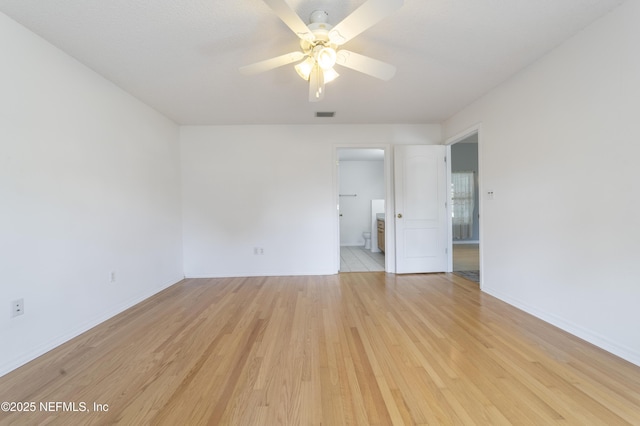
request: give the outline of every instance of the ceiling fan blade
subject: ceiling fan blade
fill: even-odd
[[[242,74],[249,75],[260,73],[266,71],[286,65],[303,59],[306,55],[302,52],[296,51],[272,58],[244,66],[239,69]]]
[[[382,20],[403,5],[404,0],[368,0],[343,20],[330,30],[329,35],[331,42],[340,46]]]
[[[314,41],[315,37],[305,23],[289,5],[285,0],[263,0],[287,26],[299,37],[310,42]]]
[[[387,63],[359,54],[346,50],[339,50],[337,53],[336,64],[361,72],[385,81],[390,80],[395,75],[396,67]]]

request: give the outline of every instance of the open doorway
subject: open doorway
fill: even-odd
[[[451,208],[452,213],[451,222],[452,254],[452,271],[457,274],[480,284],[480,239],[479,206],[480,202],[479,191],[479,175],[478,132],[475,132],[451,144]]]
[[[384,235],[386,186],[385,175],[385,149],[361,148],[337,148],[338,166],[338,188],[340,272],[362,272],[385,271],[385,240]]]

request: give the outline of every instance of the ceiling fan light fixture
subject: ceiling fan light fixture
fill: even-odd
[[[311,72],[316,62],[311,58],[309,56],[306,60],[298,64],[294,67],[300,77],[306,81],[310,79]]]
[[[313,10],[307,26],[286,0],[263,0],[300,39],[300,50],[244,66],[239,69],[243,74],[250,75],[302,61],[295,65],[296,72],[309,84],[309,101],[316,102],[324,98],[325,84],[340,76],[333,68],[335,64],[378,78],[385,81],[393,77],[396,70],[394,66],[363,55],[347,51],[339,47],[388,16],[404,4],[404,0],[367,0],[334,27],[328,23],[328,13],[322,10]]]
[[[306,60],[298,64],[294,67],[299,76],[306,81],[310,80],[312,70],[316,64],[312,58],[307,58]],[[339,77],[339,73],[333,68],[325,69],[320,68],[320,72],[324,73],[324,83],[328,83],[334,80]]]
[[[329,70],[335,65],[337,56],[336,52],[333,48],[329,47],[322,47],[318,52],[316,56],[316,60],[321,68],[324,70]]]

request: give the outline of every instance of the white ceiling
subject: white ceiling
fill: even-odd
[[[397,65],[397,74],[387,83],[348,69],[340,68],[341,77],[327,85],[325,100],[309,104],[307,83],[298,77],[291,65],[254,76],[243,76],[238,71],[239,66],[298,50],[298,39],[261,0],[0,0],[0,10],[175,121],[180,124],[440,123],[562,42],[588,24],[623,2],[619,0],[407,0],[400,10],[346,44],[344,48]],[[322,9],[329,13],[329,22],[335,25],[365,1],[361,0],[287,0],[306,23],[311,10]],[[315,118],[315,111],[336,111],[335,118]]]

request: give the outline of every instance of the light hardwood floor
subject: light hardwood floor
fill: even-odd
[[[0,424],[48,424],[259,425],[516,424],[559,424],[594,425],[640,424],[640,368],[624,361],[478,291],[477,285],[450,274],[414,275],[399,276],[377,272],[303,277],[267,277],[185,280],[0,379],[2,400],[28,402],[79,402],[108,404],[108,412],[67,412],[0,413]]]

